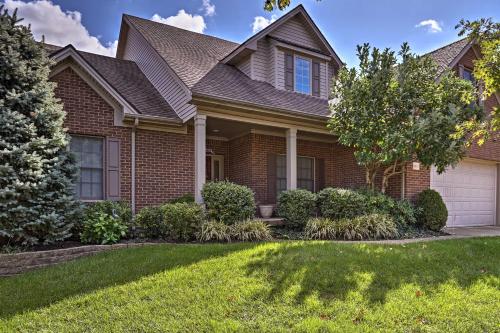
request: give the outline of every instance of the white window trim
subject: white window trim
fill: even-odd
[[[306,95],[312,96],[312,59],[307,57],[302,56],[294,53],[294,64],[293,69],[294,83],[294,92],[300,93]],[[296,86],[297,82],[296,77],[296,69],[297,59],[306,60],[309,64],[309,86],[310,90],[308,94],[303,92],[297,91]]]

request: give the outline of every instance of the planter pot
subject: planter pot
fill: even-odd
[[[262,218],[269,218],[272,216],[274,208],[274,205],[259,205],[259,212]]]

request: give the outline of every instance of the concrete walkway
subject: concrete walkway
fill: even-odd
[[[461,227],[449,228],[445,228],[444,231],[452,235],[462,236],[477,237],[500,236],[500,226],[479,226],[475,227]]]

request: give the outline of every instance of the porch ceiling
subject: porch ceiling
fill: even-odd
[[[286,133],[286,128],[261,125],[224,119],[209,117],[207,117],[207,136],[212,137],[224,138],[230,140],[237,137],[253,132],[266,135],[281,136],[285,137]],[[306,140],[334,142],[337,140],[333,135],[329,135],[298,130],[298,140],[302,139]]]

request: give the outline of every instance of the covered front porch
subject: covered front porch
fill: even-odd
[[[274,204],[280,190],[303,188],[313,192],[318,191],[327,186],[355,186],[363,183],[363,172],[356,166],[352,152],[339,145],[334,136],[329,133],[324,122],[319,126],[305,126],[299,122],[293,124],[265,119],[243,117],[212,112],[198,113],[194,119],[195,159],[195,200],[202,204],[201,190],[206,181],[228,180],[232,182],[250,187],[255,193],[257,204]],[[347,174],[339,171],[348,169],[352,170]]]

